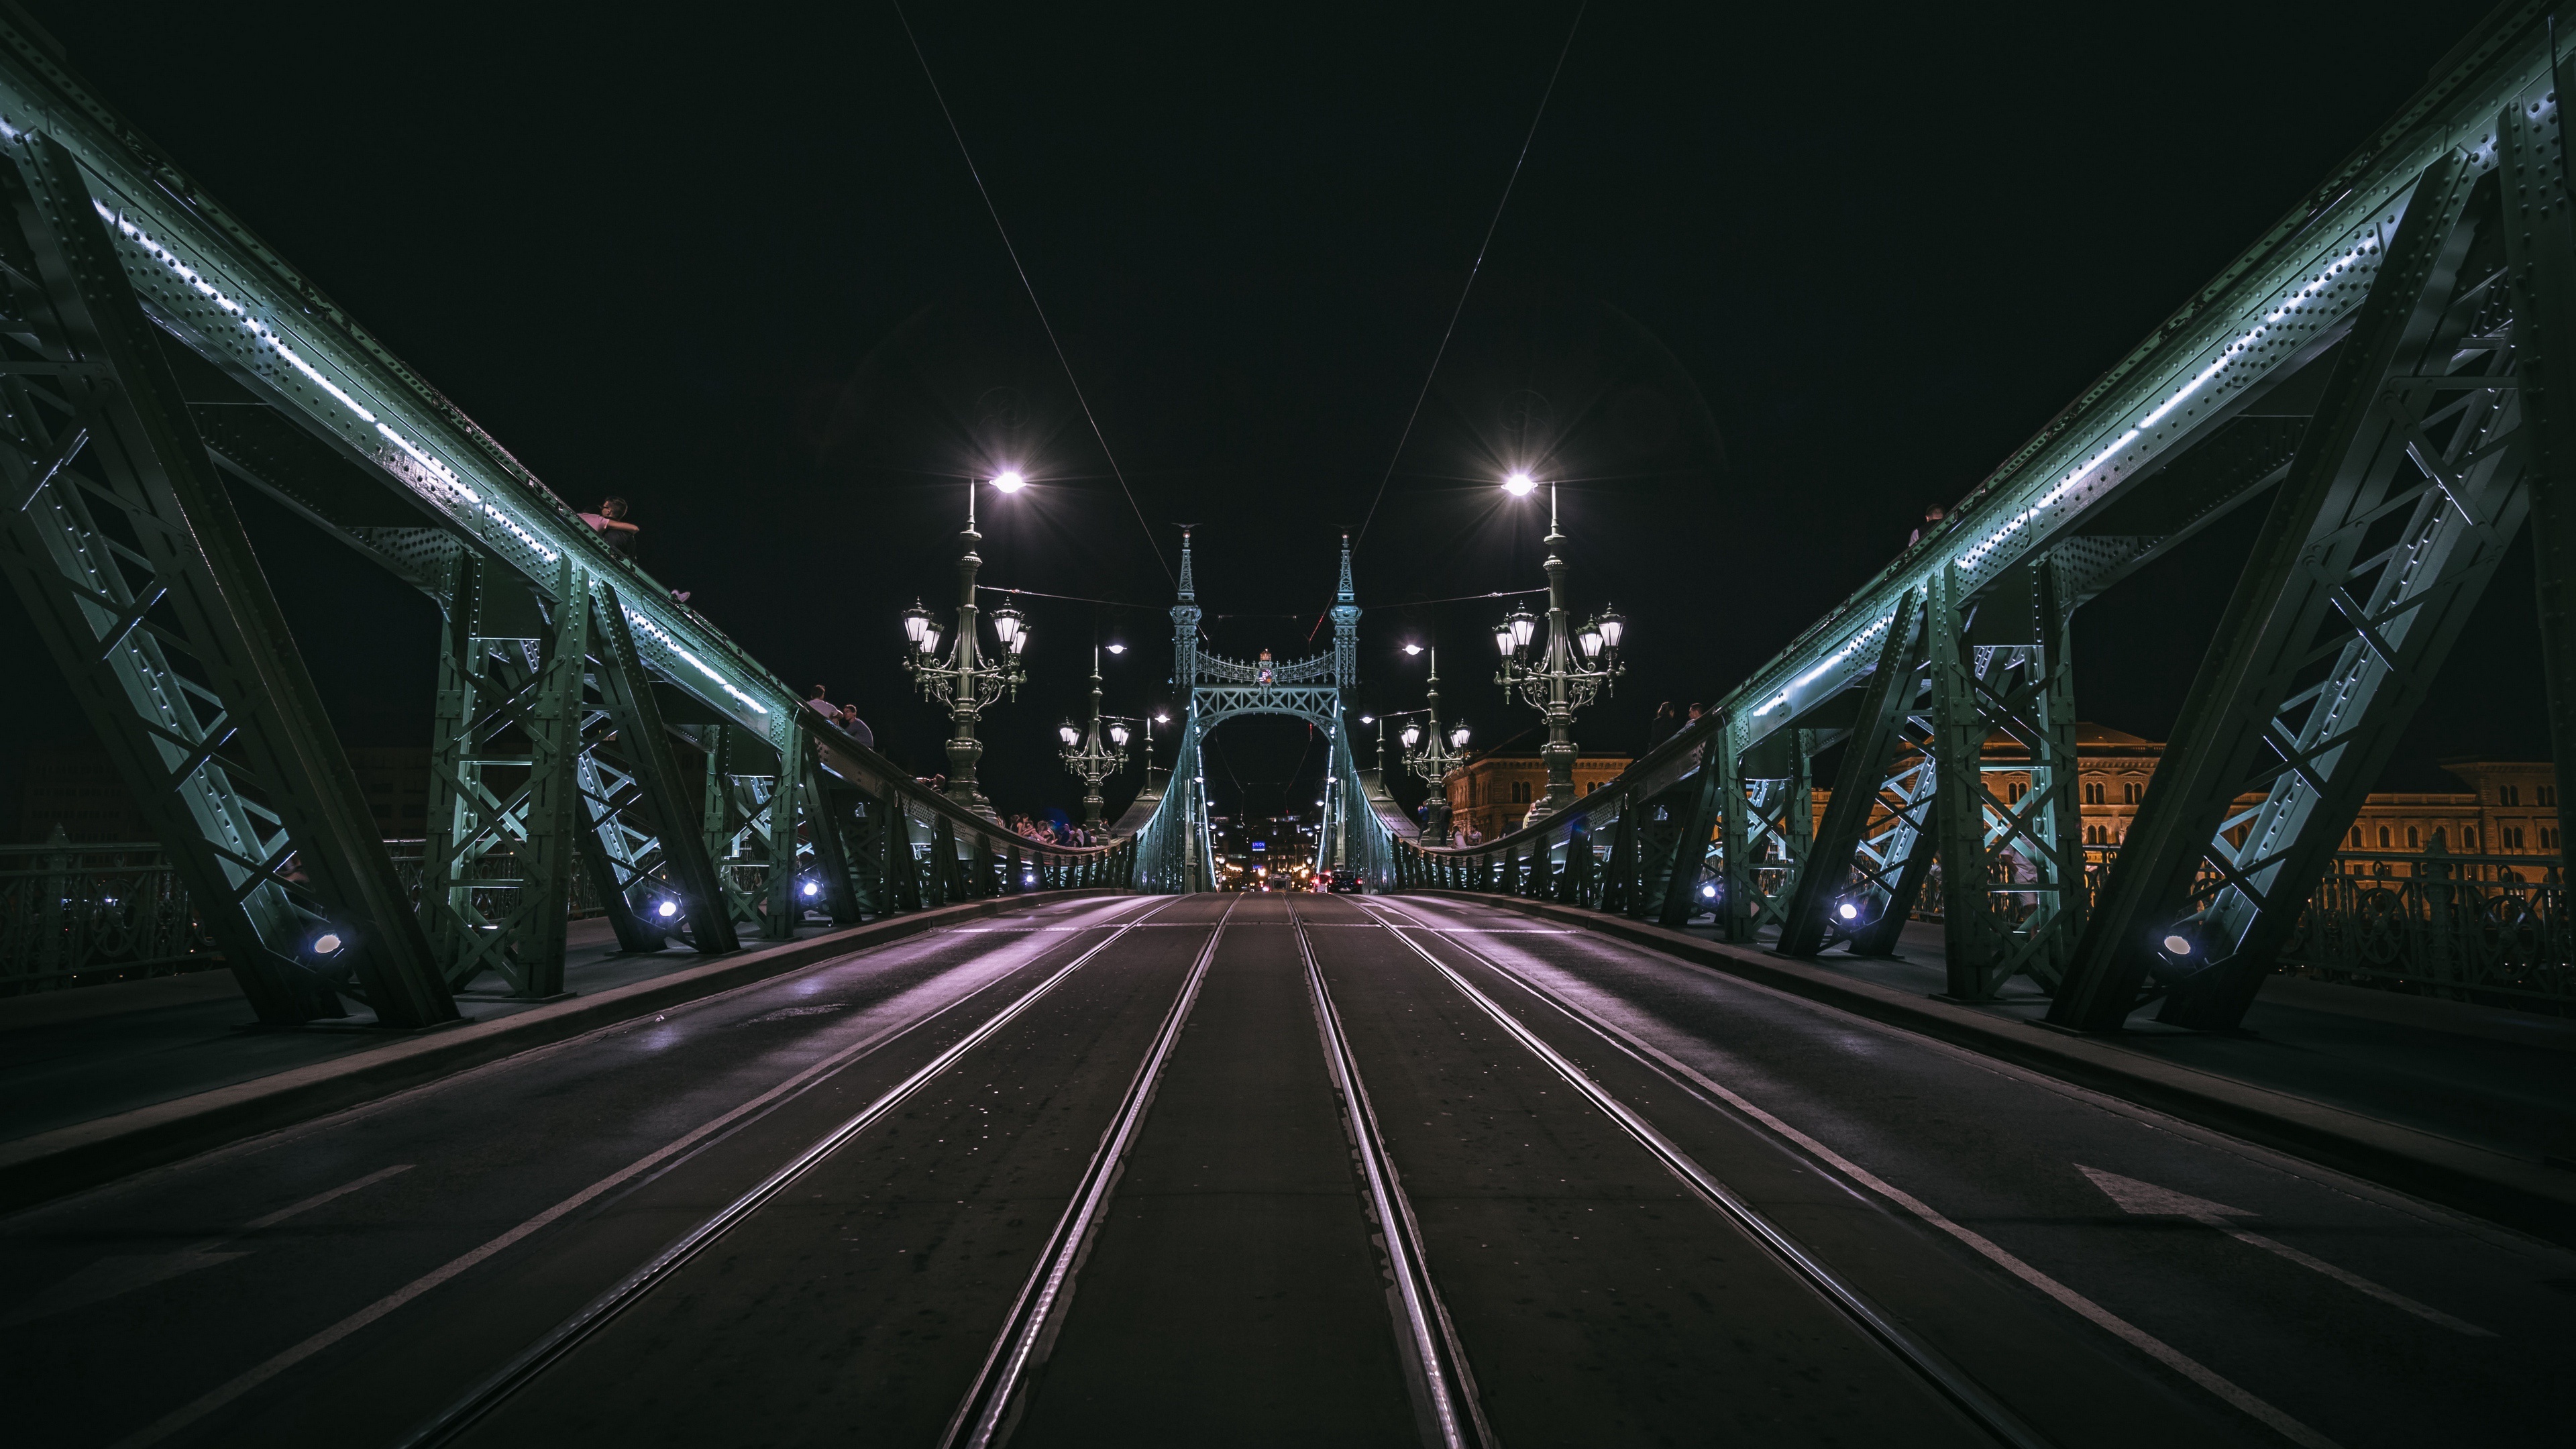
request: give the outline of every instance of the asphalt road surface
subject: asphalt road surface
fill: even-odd
[[[1485,907],[1398,898],[1196,896],[1063,903],[910,938],[505,1062],[0,1221],[0,1357],[15,1445],[1494,1445],[2377,1445],[2565,1443],[2562,1367],[2576,1343],[2576,1261],[2560,1250],[2095,1094],[1623,944]]]

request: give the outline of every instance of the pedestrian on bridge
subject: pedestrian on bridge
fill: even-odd
[[[609,496],[604,499],[597,512],[584,512],[578,516],[596,531],[619,555],[632,558],[640,527],[626,520],[630,505],[623,497]]]
[[[1682,723],[1680,714],[1671,700],[1659,705],[1650,723],[1647,751],[1651,751],[1680,730]]]

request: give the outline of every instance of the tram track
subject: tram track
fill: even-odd
[[[1085,1171],[976,1377],[941,1437],[942,1449],[986,1449],[1008,1435],[1013,1411],[1021,1402],[1032,1364],[1043,1360],[1045,1344],[1061,1320],[1081,1260],[1114,1189],[1120,1165],[1153,1100],[1155,1088],[1184,1028],[1239,898],[1221,913],[1150,1045]]]
[[[1811,1169],[1864,1198],[1875,1199],[1952,1240],[2043,1297],[2288,1442],[2314,1449],[2334,1449],[2334,1441],[2302,1420],[1980,1233],[1966,1226],[1752,1100],[1629,1029],[1460,938],[1457,931],[1388,903],[1370,902],[1369,910],[1415,953],[1429,959],[1488,1015],[1503,1009],[1431,956],[1411,932],[1431,935],[1643,1071],[1711,1111],[1776,1140]]]
[[[403,1449],[425,1449],[450,1444],[526,1388],[662,1284],[845,1145],[881,1121],[983,1043],[1026,1014],[1072,976],[1134,930],[1186,897],[1173,897],[1109,928],[1109,934],[1020,994],[715,1213],[707,1217],[563,1321],[400,1442]]]
[[[1419,1222],[1403,1192],[1332,995],[1315,956],[1304,919],[1291,902],[1289,913],[1334,1088],[1342,1099],[1344,1117],[1382,1243],[1410,1368],[1437,1443],[1445,1449],[1482,1449],[1497,1442],[1487,1420],[1453,1322],[1431,1281]]]
[[[1412,938],[1411,931],[1433,928],[1397,908],[1356,902],[1361,912],[1431,967],[1451,988],[1592,1105],[1649,1154],[1691,1194],[1741,1231],[1782,1267],[1816,1293],[1843,1318],[1898,1361],[1992,1440],[2015,1449],[2052,1449],[2052,1443],[1943,1354],[1903,1326],[1733,1190],[1639,1112],[1629,1106],[1458,971]],[[1549,994],[1472,948],[1451,940],[1451,947],[1522,986],[1545,1003],[1556,1004]],[[1585,1015],[1559,1005],[1571,1019],[1600,1031]],[[1605,1032],[1599,1033],[1624,1053],[1630,1049]]]

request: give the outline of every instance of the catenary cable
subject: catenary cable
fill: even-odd
[[[1363,541],[1418,418],[1474,284],[1524,164],[1589,2],[1579,4],[1513,167],[1434,356],[1368,510],[1352,539],[1354,546]]]
[[[983,202],[1064,373],[1111,470],[1146,536],[1154,558],[1176,587],[1178,583],[1156,537],[1118,463],[1046,313],[978,169],[920,43],[899,0],[894,0],[894,9]]]

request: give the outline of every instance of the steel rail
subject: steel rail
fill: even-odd
[[[1451,967],[1414,940],[1404,928],[1437,929],[1397,908],[1370,903],[1362,908],[1437,971],[1467,999],[1650,1152],[1685,1187],[1720,1212],[1997,1442],[2018,1449],[2053,1449],[2051,1443],[1928,1343],[1900,1326],[1646,1120]],[[1513,981],[1521,978],[1475,949],[1453,940],[1448,944]],[[1544,1002],[1546,994],[1521,983]]]
[[[726,1207],[701,1222],[571,1316],[401,1442],[401,1449],[427,1449],[450,1442],[524,1387],[815,1166],[886,1115],[1028,1009],[1131,930],[1179,901],[1172,897],[1111,928],[1110,934],[991,1016],[909,1076],[817,1140]]]
[[[1007,1420],[1031,1364],[1058,1322],[1072,1279],[1114,1188],[1123,1159],[1151,1103],[1159,1079],[1197,997],[1238,898],[1227,903],[1163,1021],[1066,1208],[976,1378],[941,1437],[941,1449],[982,1449],[999,1442],[1007,1430]]]
[[[1415,1377],[1443,1449],[1467,1449],[1495,1444],[1453,1323],[1430,1278],[1419,1223],[1396,1178],[1391,1159],[1327,984],[1323,979],[1304,920],[1292,901],[1289,908],[1332,1081],[1339,1093],[1394,1283]],[[1460,1425],[1462,1407],[1469,1423]]]

